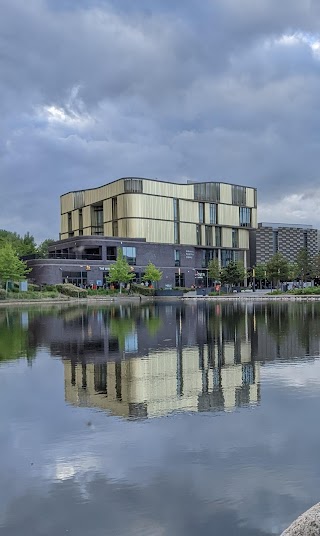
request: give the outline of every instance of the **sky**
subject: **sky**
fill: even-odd
[[[2,0],[0,23],[0,228],[24,234],[27,230],[40,241],[48,237],[59,238],[59,195],[71,190],[95,187],[125,176],[138,176],[181,182],[188,180],[217,180],[258,187],[258,220],[265,221],[312,224],[320,228],[320,164],[320,33],[320,1],[313,0],[153,0]]]

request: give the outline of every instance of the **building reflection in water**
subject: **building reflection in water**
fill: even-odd
[[[127,417],[143,417],[168,414],[173,411],[200,411],[231,410],[236,407],[259,403],[260,397],[260,367],[269,362],[298,362],[316,359],[320,354],[319,324],[320,320],[320,303],[286,303],[228,302],[222,303],[200,301],[184,303],[165,303],[103,307],[57,307],[23,310],[0,310],[0,362],[25,357],[31,366],[36,357],[38,349],[48,347],[52,356],[62,359],[64,363],[66,401],[74,404],[99,408]]]
[[[67,321],[64,339],[51,345],[51,352],[64,358],[65,396],[67,402],[75,405],[99,408],[120,416],[132,418],[142,418],[166,415],[175,411],[230,411],[237,407],[258,403],[260,398],[260,363],[253,361],[247,313],[239,310],[238,315],[234,311],[228,321],[219,304],[213,309],[200,304],[191,306],[177,305],[148,306],[140,309],[132,307],[113,307],[104,311],[95,311],[90,314],[78,312]]]

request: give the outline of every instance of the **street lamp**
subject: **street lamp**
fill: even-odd
[[[82,289],[83,287],[83,273],[82,268],[83,270],[84,265],[80,265],[80,269],[81,270],[80,272],[81,276],[80,285]]]

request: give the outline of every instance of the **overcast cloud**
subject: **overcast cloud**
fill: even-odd
[[[188,179],[222,180],[258,187],[259,220],[311,223],[320,227],[320,215],[317,209],[320,199],[320,109],[319,105],[320,85],[320,4],[318,0],[185,0],[138,1],[126,0],[2,0],[0,24],[0,227],[23,233],[28,230],[41,240],[49,236],[57,237],[59,230],[59,196],[66,191],[97,186],[123,176],[140,176],[179,181]]]

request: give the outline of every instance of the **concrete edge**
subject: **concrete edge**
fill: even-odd
[[[312,507],[300,516],[283,532],[282,532],[281,536],[320,536],[320,503],[318,503]]]

